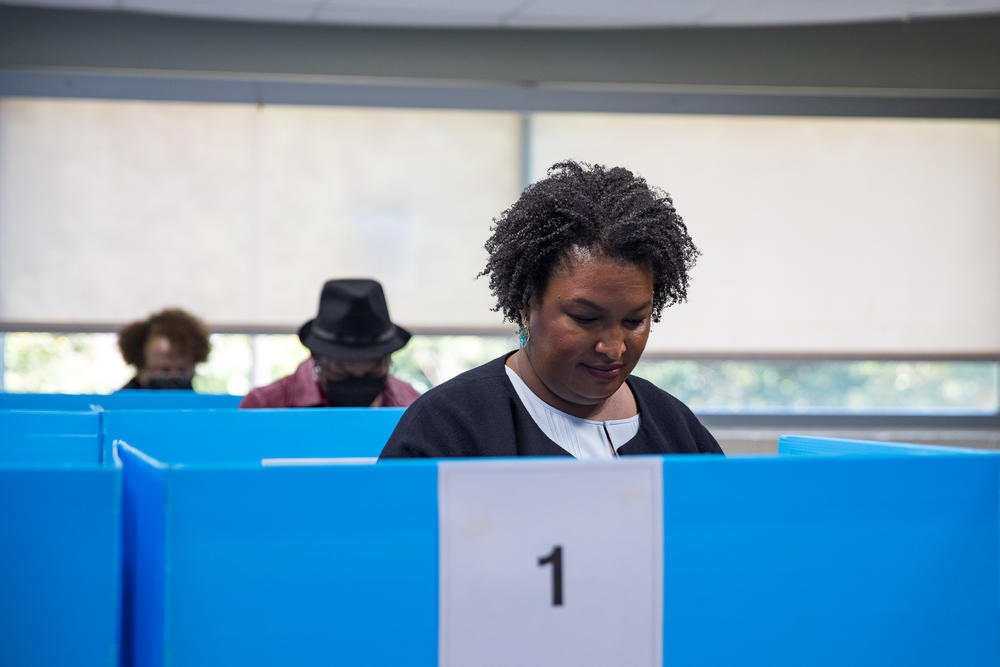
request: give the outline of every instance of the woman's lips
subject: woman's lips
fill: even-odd
[[[619,377],[622,367],[618,365],[612,366],[601,366],[603,365],[593,366],[584,364],[584,366],[591,375],[601,381],[612,381]]]

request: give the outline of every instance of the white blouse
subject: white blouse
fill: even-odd
[[[578,459],[608,459],[617,456],[617,450],[637,434],[639,427],[639,415],[620,420],[598,421],[580,418],[560,411],[546,403],[532,392],[520,377],[509,367],[505,367],[506,372],[525,408],[545,435],[574,457]]]

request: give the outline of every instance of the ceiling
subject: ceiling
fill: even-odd
[[[0,4],[8,4],[55,8],[113,10],[181,16],[255,21],[323,24],[411,27],[552,28],[700,27],[792,25],[908,20],[1000,14],[1000,0],[464,0],[84,0],[0,0]]]

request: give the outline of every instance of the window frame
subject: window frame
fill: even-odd
[[[826,410],[811,410],[807,413],[789,410],[692,410],[709,429],[827,428],[833,430],[856,429],[979,430],[1000,430],[1000,400],[996,411],[980,413],[958,410],[929,412],[878,410],[861,412],[832,409]],[[1000,358],[966,356],[959,359],[944,356],[931,359],[904,355],[882,355],[878,359],[843,356],[792,355],[770,356],[753,355],[733,356],[717,355],[709,356],[656,354],[644,355],[643,361],[750,361],[763,362],[788,361],[806,363],[821,361],[959,361],[1000,364]],[[114,334],[118,328],[105,325],[50,324],[14,325],[0,323],[0,391],[4,391],[5,355],[5,334],[14,332],[69,334],[89,333]],[[255,337],[265,335],[294,335],[298,330],[294,327],[223,327],[213,327],[213,333],[245,335],[250,336],[250,377],[254,377],[258,363]],[[458,336],[467,335],[512,338],[512,331],[500,329],[459,331],[442,329],[420,329],[411,331],[416,336]],[[1000,396],[1000,373],[996,395]]]

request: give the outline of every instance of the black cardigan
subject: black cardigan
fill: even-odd
[[[544,434],[524,407],[505,371],[505,362],[508,354],[462,374],[428,391],[406,410],[382,451],[380,458],[435,457],[462,457],[557,456],[569,454]],[[693,453],[723,453],[716,440],[681,401],[647,381],[632,375],[627,381],[635,397],[640,417],[639,433],[617,450],[620,455]]]

